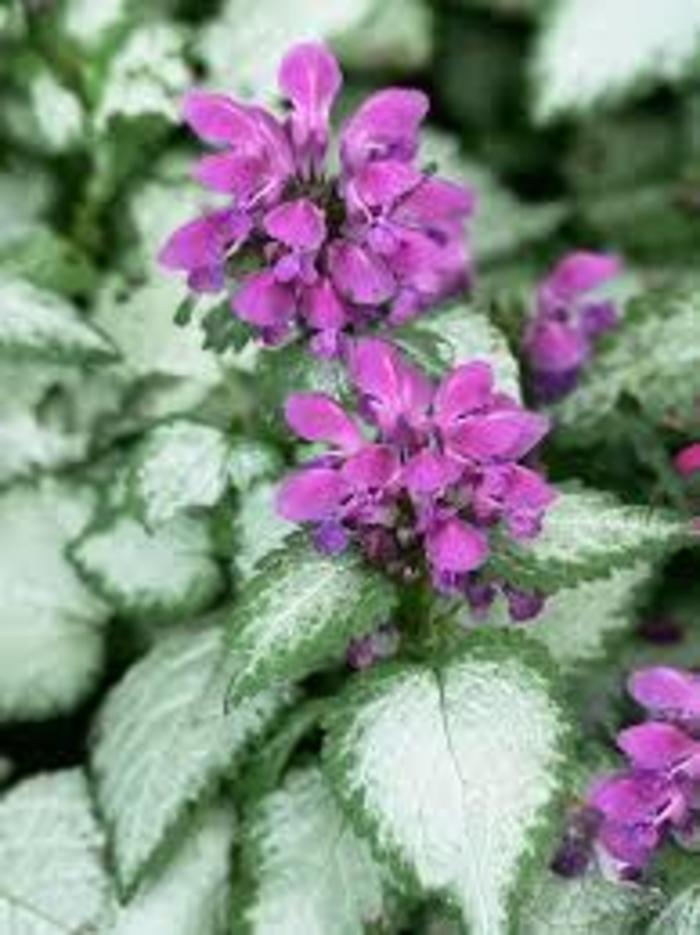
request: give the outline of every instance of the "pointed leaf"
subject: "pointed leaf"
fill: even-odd
[[[39,289],[24,280],[1,277],[0,282],[0,355],[9,355],[14,362],[18,357],[61,363],[104,362],[115,358],[116,354],[111,343],[90,324],[82,320],[76,310],[66,301],[51,293]]]
[[[42,774],[23,781],[8,792],[0,801],[0,932],[15,935],[64,935],[69,933],[105,931],[100,924],[109,905],[110,885],[102,860],[104,840],[92,810],[88,787],[82,771],[74,769],[59,772]]]
[[[539,588],[547,592],[609,575],[613,569],[629,567],[641,560],[662,557],[692,540],[690,525],[669,511],[620,503],[612,495],[592,490],[560,491],[557,499],[547,512],[542,533],[528,544],[504,543],[492,559],[492,566],[509,581],[526,588]]]
[[[131,471],[131,486],[140,516],[148,526],[154,526],[169,520],[184,511],[199,507],[211,507],[221,499],[227,487],[227,461],[230,443],[222,431],[203,424],[185,420],[176,420],[155,427],[146,437],[140,447]]]
[[[194,821],[168,862],[155,873],[146,877],[134,896],[125,906],[119,908],[109,935],[221,935],[225,930],[229,907],[229,855],[233,838],[234,826],[232,811],[217,804],[210,807]]]
[[[280,789],[266,796],[253,808],[245,832],[242,860],[251,884],[242,911],[242,930],[253,935],[273,935],[280,932],[280,920],[284,920],[284,935],[363,935],[369,922],[380,922],[385,908],[382,872],[374,860],[366,843],[359,839],[334,800],[326,781],[318,768],[310,767],[289,774]]]
[[[329,725],[327,764],[336,790],[363,830],[371,834],[378,853],[392,860],[423,893],[441,895],[458,907],[472,935],[494,935],[508,931],[515,895],[528,863],[547,861],[550,834],[558,822],[555,805],[562,790],[568,752],[568,723],[538,653],[516,634],[481,634],[474,634],[454,657],[422,663],[387,666],[355,681],[343,696]]]
[[[223,576],[213,556],[213,549],[207,523],[200,518],[181,516],[150,531],[128,515],[108,516],[91,527],[71,548],[71,557],[83,575],[123,616],[139,619],[185,617],[203,610],[211,604],[223,588]]]
[[[645,929],[641,928],[658,901],[658,892],[649,887],[609,882],[592,870],[581,878],[565,879],[548,872],[536,883],[524,905],[518,928],[518,935],[592,935],[632,935]]]
[[[47,479],[37,483],[18,485],[0,494],[0,592],[3,598],[0,613],[0,720],[34,719],[69,711],[94,687],[102,668],[105,634],[103,629],[110,610],[81,580],[64,555],[68,543],[84,529],[94,508],[95,496],[93,490]]]
[[[343,650],[352,636],[367,632],[386,619],[394,606],[395,594],[393,585],[378,572],[366,566],[357,555],[349,553],[335,557],[323,556],[310,546],[300,533],[288,539],[286,547],[272,554],[260,565],[256,574],[248,581],[240,594],[228,624],[228,646],[238,670],[230,688],[232,698],[242,698],[280,680],[293,681],[299,680]]]
[[[96,778],[98,803],[109,827],[113,853],[121,885],[130,891],[146,866],[191,805],[202,799],[217,781],[237,767],[247,746],[261,736],[290,695],[286,690],[266,690],[234,708],[224,709],[224,697],[231,670],[222,664],[222,636],[217,629],[194,634],[182,634],[160,644],[133,667],[109,695],[100,714],[92,752],[92,768]]]
[[[695,935],[700,927],[700,884],[694,884],[681,891],[654,920],[647,930],[648,935]]]

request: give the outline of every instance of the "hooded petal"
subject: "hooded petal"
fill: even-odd
[[[487,362],[477,360],[460,366],[448,373],[441,382],[436,392],[434,407],[436,422],[442,428],[446,429],[462,417],[484,408],[491,401],[493,388],[493,370]]]
[[[421,182],[422,174],[419,170],[404,161],[385,160],[369,162],[362,166],[352,180],[351,185],[352,190],[360,202],[372,208],[390,206],[401,197],[413,189]]]
[[[159,262],[167,268],[191,270],[217,265],[223,261],[225,251],[228,245],[247,236],[251,225],[249,218],[243,212],[231,211],[218,211],[201,217],[187,223],[175,231],[169,238],[159,254]]]
[[[534,370],[549,373],[565,373],[581,367],[589,357],[590,346],[586,336],[575,327],[565,322],[544,320],[536,323],[529,333],[526,346],[529,359]]]
[[[195,164],[192,174],[199,183],[214,191],[230,194],[241,200],[247,200],[268,183],[263,171],[260,160],[256,158],[227,151],[204,156]]]
[[[577,251],[569,254],[558,263],[542,285],[543,290],[552,292],[565,301],[573,298],[580,294],[593,289],[621,273],[621,262],[617,257],[607,254],[588,251]]]
[[[489,550],[487,537],[481,531],[457,518],[453,518],[435,526],[426,534],[426,549],[429,561],[437,572],[466,573],[479,567],[488,559]]]
[[[336,331],[342,329],[348,321],[348,316],[346,308],[333,286],[329,278],[323,277],[316,283],[306,289],[303,310],[304,316],[311,327],[320,331],[331,330]]]
[[[328,257],[330,273],[337,290],[350,301],[362,305],[379,305],[389,300],[395,292],[396,286],[394,278],[384,262],[368,250],[346,240],[336,240],[329,246]]]
[[[627,688],[634,699],[653,714],[671,718],[675,717],[692,719],[700,717],[700,678],[692,673],[670,667],[660,666],[639,670],[631,676]]]
[[[377,423],[384,431],[391,432],[402,417],[410,424],[414,425],[423,419],[432,399],[433,389],[429,380],[419,371],[409,365],[395,347],[387,342],[371,338],[359,340],[352,348],[349,361],[350,376],[355,386],[366,399]]]
[[[232,301],[233,310],[244,320],[259,327],[276,329],[290,324],[294,315],[296,306],[293,290],[288,286],[278,283],[270,270],[264,271],[247,276]]]
[[[298,393],[290,395],[285,404],[285,418],[291,429],[301,438],[310,442],[326,442],[349,452],[354,451],[362,447],[364,440],[357,426],[340,405],[333,398],[321,393]]]
[[[403,482],[410,492],[417,495],[429,495],[443,490],[458,480],[463,468],[445,455],[435,451],[424,449],[412,458],[406,465],[403,472]]]
[[[409,162],[418,150],[418,128],[430,108],[428,98],[423,92],[409,89],[389,88],[378,92],[370,96],[344,125],[341,136],[341,157],[346,171],[354,172],[371,159],[396,159]]]
[[[461,222],[476,211],[477,195],[469,188],[444,179],[424,176],[422,182],[413,189],[398,205],[394,216],[396,220],[411,226],[430,228],[448,223]]]
[[[283,483],[278,493],[277,502],[277,509],[281,516],[292,522],[317,522],[332,519],[338,510],[343,499],[348,494],[348,486],[337,470],[326,468],[305,468],[287,478]]]
[[[354,487],[358,489],[369,489],[382,490],[395,478],[399,465],[397,454],[389,446],[376,444],[366,446],[347,459],[341,470],[343,477]]]
[[[293,47],[282,60],[278,77],[280,90],[292,102],[291,133],[297,152],[302,158],[309,157],[315,168],[319,168],[328,144],[330,111],[342,84],[342,75],[336,59],[324,44],[316,42],[302,42]]]
[[[301,198],[294,201],[284,202],[271,210],[264,216],[263,225],[269,236],[293,249],[308,251],[318,249],[326,237],[325,213],[309,199]]]
[[[670,724],[650,722],[626,729],[619,733],[617,739],[618,746],[628,757],[635,768],[645,770],[666,771],[687,762],[687,774],[694,779],[700,778],[700,743],[693,740],[680,729]]]
[[[249,107],[239,104],[224,95],[194,90],[187,93],[182,102],[183,117],[194,132],[206,142],[217,144],[249,145],[254,129],[254,121]]]
[[[446,445],[455,455],[479,463],[501,462],[518,460],[531,450],[542,439],[549,429],[549,421],[545,416],[520,409],[503,409],[481,416],[471,416],[459,423],[446,434]]]

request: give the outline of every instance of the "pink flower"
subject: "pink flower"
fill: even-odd
[[[631,696],[648,710],[652,720],[628,728],[618,733],[617,744],[629,761],[629,770],[599,781],[589,793],[587,803],[601,816],[595,841],[605,868],[611,864],[614,875],[638,876],[645,868],[658,848],[671,833],[680,842],[692,840],[700,823],[700,678],[693,673],[669,667],[653,667],[637,671],[631,677],[628,685]]]
[[[513,400],[496,391],[490,366],[479,360],[454,369],[436,386],[387,342],[369,338],[358,341],[349,352],[350,377],[357,393],[361,420],[323,393],[293,394],[286,403],[286,418],[294,433],[306,441],[327,443],[329,450],[290,476],[279,491],[278,506],[284,518],[314,526],[316,544],[326,552],[341,551],[350,541],[356,541],[368,556],[400,575],[418,573],[421,555],[438,590],[464,593],[479,610],[494,597],[493,589],[478,588],[475,573],[486,564],[490,551],[490,529],[502,524],[512,537],[527,538],[538,534],[543,514],[555,495],[539,474],[516,462],[535,447],[549,428],[545,417],[522,409]],[[535,615],[542,605],[539,596],[506,588],[513,618],[523,620]]]
[[[677,471],[681,476],[688,477],[700,472],[700,441],[687,446],[676,455],[674,459],[674,464]]]
[[[221,94],[193,91],[184,98],[183,116],[193,131],[215,150],[199,160],[194,169],[195,178],[208,189],[230,196],[230,205],[177,229],[161,251],[160,260],[166,267],[185,271],[193,291],[220,291],[232,285],[232,311],[255,328],[266,343],[278,343],[295,330],[309,335],[314,353],[336,357],[344,347],[344,336],[380,319],[397,325],[469,285],[471,274],[464,234],[465,221],[474,211],[474,196],[459,186],[425,173],[416,163],[419,129],[429,107],[423,92],[393,88],[374,93],[344,125],[340,135],[341,171],[337,179],[326,175],[325,160],[330,141],[330,113],[343,81],[338,64],[328,49],[320,43],[304,42],[290,49],[279,69],[279,89],[292,107],[284,122],[261,108],[237,102]],[[237,279],[233,274],[236,258],[244,247],[246,258],[256,257],[257,270]]]
[[[601,253],[578,251],[564,257],[539,287],[534,317],[527,329],[523,346],[533,375],[537,395],[545,401],[554,401],[569,392],[576,385],[581,371],[588,360],[599,337],[617,325],[618,315],[613,302],[591,298],[590,293],[620,273],[621,265],[617,258]]]

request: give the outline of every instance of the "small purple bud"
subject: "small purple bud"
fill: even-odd
[[[539,615],[544,606],[545,600],[544,596],[536,591],[528,592],[505,584],[503,590],[508,602],[509,612],[512,620],[516,622],[525,622],[531,620]]]
[[[327,522],[316,526],[313,532],[313,542],[318,551],[331,556],[341,554],[348,546],[348,536],[346,531],[340,523],[332,522]]]

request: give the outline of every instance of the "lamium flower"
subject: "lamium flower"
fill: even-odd
[[[696,442],[687,446],[677,453],[674,459],[674,465],[678,473],[684,477],[690,477],[700,472],[700,442]]]
[[[524,338],[524,349],[532,375],[535,393],[542,402],[552,402],[564,396],[574,388],[600,336],[615,327],[619,315],[613,302],[595,297],[595,290],[619,274],[621,270],[620,260],[612,256],[596,252],[576,251],[565,256],[541,283],[537,291],[535,311]]]
[[[328,444],[328,451],[309,461],[285,481],[278,496],[278,509],[287,520],[311,525],[317,547],[327,553],[341,552],[352,542],[388,572],[409,580],[427,569],[437,590],[465,595],[476,610],[484,610],[496,595],[496,583],[482,573],[490,553],[491,532],[499,527],[515,539],[531,539],[539,533],[545,511],[555,494],[539,473],[518,462],[535,447],[548,430],[547,418],[524,409],[496,388],[490,364],[476,360],[452,370],[436,385],[403,357],[393,344],[367,337],[352,344],[347,353],[350,378],[358,398],[358,416],[347,412],[339,402],[322,393],[293,394],[286,402],[286,419],[291,428],[303,441]],[[542,605],[540,596],[505,588],[513,618],[523,620],[535,615]]]
[[[283,120],[262,108],[203,91],[191,91],[183,104],[184,119],[201,140],[215,149],[196,163],[193,175],[203,186],[226,197],[224,206],[191,221],[173,233],[159,255],[163,266],[185,272],[191,291],[216,293],[231,286],[233,313],[254,327],[266,343],[280,343],[295,329],[310,336],[313,351],[331,357],[341,351],[343,336],[376,321],[399,324],[469,285],[471,276],[464,223],[474,210],[474,194],[421,168],[418,162],[419,128],[428,111],[428,98],[418,90],[391,87],[371,95],[340,129],[338,173],[333,175],[325,164],[331,139],[330,112],[343,82],[337,61],[322,43],[306,42],[293,47],[281,62],[278,78],[280,92],[291,108]]]
[[[700,826],[700,675],[668,667],[654,667],[639,671],[632,676],[628,687],[633,698],[649,712],[652,720],[627,728],[618,734],[617,743],[630,764],[626,770],[597,782],[588,794],[587,807],[594,810],[599,818],[596,834],[596,849],[603,867],[624,878],[635,878],[641,875],[658,847],[671,835],[681,843],[697,842]]]

